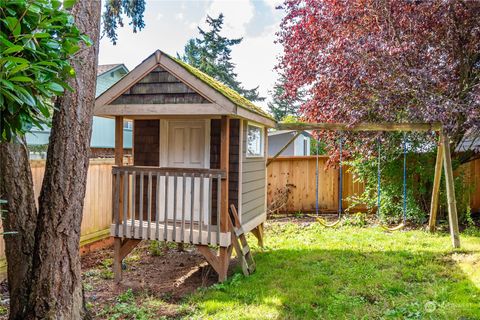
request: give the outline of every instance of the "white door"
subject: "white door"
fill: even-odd
[[[161,133],[161,166],[165,167],[186,168],[209,168],[210,124],[210,120],[166,120],[161,123],[162,128]],[[206,225],[209,214],[208,194],[209,186],[209,179],[194,178],[194,192],[192,193],[192,181],[190,177],[185,178],[181,177],[177,178],[176,189],[174,178],[170,177],[168,183],[167,199],[168,199],[167,205],[168,219],[173,221],[174,207],[174,203],[176,200],[176,209],[175,220],[180,221],[183,215],[186,222],[190,221],[191,211],[192,195],[194,200],[193,221],[199,221],[200,207],[200,187],[202,182],[204,189],[203,210],[203,217],[202,222]],[[161,179],[161,184],[164,190],[164,179]],[[165,210],[164,204],[159,209]]]

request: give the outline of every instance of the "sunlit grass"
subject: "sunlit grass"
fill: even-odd
[[[379,228],[342,227],[337,229],[326,229],[317,224],[304,225],[272,223],[266,233],[266,248],[262,251],[256,247],[257,272],[251,276],[235,275],[226,283],[195,293],[187,302],[195,311],[187,317],[203,319],[480,319],[480,238],[470,235],[462,235],[462,249],[452,250],[450,238],[447,234],[432,235],[422,231],[406,231],[387,233]]]

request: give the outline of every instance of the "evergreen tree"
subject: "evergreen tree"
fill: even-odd
[[[177,55],[182,60],[214,78],[238,92],[246,98],[252,101],[263,101],[265,98],[259,96],[258,87],[247,89],[242,86],[241,82],[237,80],[237,73],[235,73],[235,65],[231,60],[231,56],[232,46],[240,44],[243,38],[231,39],[220,35],[223,27],[224,19],[223,13],[216,18],[208,16],[206,21],[209,27],[208,31],[198,27],[200,38],[190,39],[185,46],[183,56]]]
[[[299,109],[299,104],[302,100],[303,95],[301,91],[297,98],[290,98],[285,95],[285,89],[284,85],[286,81],[285,77],[282,74],[275,84],[273,88],[272,97],[272,101],[267,103],[270,112],[277,121],[282,121],[288,116],[292,116],[299,117],[298,107]]]

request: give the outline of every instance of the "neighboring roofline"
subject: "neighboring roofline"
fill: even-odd
[[[95,115],[104,116],[113,116],[118,114],[112,112],[112,108],[108,105],[112,102],[150,72],[159,66],[168,71],[205,98],[218,108],[218,114],[233,115],[266,125],[268,127],[274,127],[276,123],[270,116],[235,103],[224,93],[193,73],[189,70],[177,60],[159,50],[157,50],[111,87],[97,97],[95,104]],[[149,111],[151,115],[155,115],[154,109]],[[196,114],[202,114],[197,107]]]
[[[105,71],[100,74],[97,75],[97,78],[107,73],[114,72],[118,70],[119,69],[123,69],[127,75],[128,71],[129,72],[128,68],[124,65],[126,64],[121,63],[112,68]]]

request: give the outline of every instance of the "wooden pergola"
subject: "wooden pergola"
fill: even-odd
[[[444,132],[442,124],[438,123],[361,123],[353,125],[349,125],[340,123],[311,123],[297,122],[295,123],[281,123],[277,124],[276,129],[281,130],[293,130],[300,132],[306,130],[350,131],[362,132],[373,131],[421,132],[438,132],[439,134],[433,186],[431,203],[429,221],[429,228],[430,232],[434,232],[436,228],[436,221],[438,205],[440,184],[442,167],[442,161],[445,174],[449,224],[452,243],[454,248],[459,248],[460,244],[458,219],[455,194],[453,173],[449,140],[448,135]],[[270,159],[267,165],[274,159],[280,155],[295,139],[299,135],[297,133],[277,154]]]

